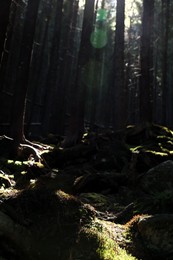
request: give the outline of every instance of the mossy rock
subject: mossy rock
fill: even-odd
[[[91,204],[93,206],[97,209],[102,210],[104,210],[108,208],[111,204],[110,199],[106,196],[102,194],[98,193],[94,193],[95,192],[91,193],[84,193],[80,194],[80,196],[79,197],[82,202]]]
[[[153,259],[173,259],[173,238],[172,240],[173,232],[173,214],[159,214],[155,215],[142,217],[138,223],[138,230],[145,246],[149,249],[151,253],[151,257],[154,256],[155,258]]]
[[[148,193],[158,192],[162,192],[167,189],[171,189],[172,191],[173,185],[173,162],[170,160],[168,160],[160,164],[155,167],[151,168],[143,177],[140,185],[143,190]]]
[[[84,203],[92,205],[96,210],[104,212],[110,211],[111,212],[116,212],[116,213],[122,210],[122,205],[121,207],[119,203],[117,203],[116,197],[112,195],[104,195],[100,193],[96,193],[93,192],[89,193],[82,193],[79,195],[79,199]]]
[[[55,192],[44,189],[36,190],[27,190],[23,192],[18,192],[3,202],[0,208],[0,237],[1,241],[0,250],[0,256],[1,256],[7,259],[28,260],[50,260],[68,260],[72,259],[77,260],[102,260],[135,259],[130,256],[124,251],[119,250],[117,242],[113,235],[116,229],[105,229],[105,222],[96,219],[94,210],[81,202],[74,197],[60,190]],[[120,258],[121,254],[126,255],[126,258]]]
[[[1,241],[5,241],[1,245],[1,251],[3,251],[5,255],[11,253],[10,259],[39,259],[43,260],[52,259],[60,259],[65,260],[69,258],[70,250],[76,242],[77,233],[79,232],[80,225],[82,221],[88,222],[91,215],[87,209],[78,201],[73,197],[61,191],[54,192],[44,189],[39,190],[29,190],[19,193],[5,201],[1,204],[0,213],[0,233]],[[6,244],[10,244],[10,248],[6,248]]]
[[[125,229],[119,225],[117,225],[114,223],[109,222],[101,220],[95,219],[91,226],[84,226],[80,231],[78,241],[75,248],[74,249],[73,257],[75,257],[71,259],[92,260],[137,260],[136,258],[131,255],[131,254],[126,252],[126,250],[121,248],[118,244],[118,237],[120,238],[121,236],[121,241],[125,239],[124,235],[123,237],[123,232],[125,232]]]

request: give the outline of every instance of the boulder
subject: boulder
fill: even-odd
[[[173,259],[173,214],[157,214],[157,215],[141,217],[137,225],[138,231],[142,239],[145,246],[151,251],[152,257],[159,257],[153,259]]]
[[[141,182],[141,186],[142,190],[148,193],[158,192],[162,192],[166,190],[172,190],[173,188],[173,161],[169,160],[166,161],[160,164],[155,167],[151,168],[143,177]]]

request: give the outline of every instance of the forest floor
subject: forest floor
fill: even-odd
[[[80,144],[67,148],[61,148],[61,138],[50,134],[47,138],[36,140],[44,145],[44,149],[37,150],[35,154],[31,154],[30,149],[23,147],[18,157],[13,158],[8,152],[12,141],[4,136],[0,138],[0,260],[24,259],[45,260],[49,259],[66,260],[154,260],[173,260],[173,144],[173,132],[165,127],[153,124],[148,126],[130,126],[123,130],[115,133],[110,130],[98,129],[94,132],[89,132],[84,135]]]

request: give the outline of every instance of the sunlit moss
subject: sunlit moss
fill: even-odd
[[[95,219],[92,223],[92,225],[88,226],[82,228],[79,235],[78,245],[76,249],[76,256],[84,260],[91,260],[95,259],[100,260],[136,260],[136,258],[131,255],[124,249],[120,248],[114,236],[115,229],[115,225],[114,223],[110,223],[110,224],[106,221]],[[125,235],[124,238],[122,233],[122,235],[122,240],[125,239]]]
[[[139,150],[143,148],[144,147],[140,145],[140,146],[131,147],[130,150],[133,152],[138,152],[138,150]]]
[[[14,162],[14,160],[7,160],[7,164],[13,164]]]
[[[20,161],[15,161],[14,164],[17,165],[21,166],[23,163]]]
[[[63,199],[68,200],[76,200],[76,198],[72,195],[65,192],[61,190],[59,190],[55,193],[58,195]]]
[[[126,252],[127,251],[119,247],[117,257],[116,255],[116,260],[137,260],[137,258],[136,258],[130,254]]]
[[[28,171],[23,171],[22,170],[21,175],[25,175],[27,172]]]
[[[160,152],[151,150],[148,150],[144,151],[152,154],[155,155],[163,156],[167,156],[168,154],[164,152]]]
[[[76,251],[77,255],[82,257],[82,259],[87,260],[97,259],[100,260],[114,260],[115,258],[115,244],[102,230],[99,226],[94,226],[94,225],[90,227],[85,227],[81,229],[79,237],[79,244]]]

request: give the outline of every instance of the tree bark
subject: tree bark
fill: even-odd
[[[0,59],[1,61],[1,57],[4,49],[4,43],[5,41],[7,28],[9,20],[10,8],[11,4],[11,0],[1,0],[0,3]]]
[[[163,33],[163,42],[162,49],[163,47],[162,56],[162,124],[166,125],[167,123],[168,125],[169,117],[169,96],[168,77],[168,48],[169,32],[169,28],[170,14],[169,10],[170,6],[170,0],[162,0],[163,19],[164,20],[163,25],[163,29],[162,27]]]
[[[67,7],[66,16],[66,18],[64,22],[65,31],[63,37],[63,44],[60,57],[59,60],[60,60],[59,65],[58,78],[56,86],[56,93],[54,97],[54,99],[52,113],[51,132],[58,134],[62,136],[65,132],[65,124],[66,108],[68,96],[68,94],[70,82],[72,78],[71,76],[74,63],[74,59],[75,37],[77,22],[77,18],[79,9],[78,5],[80,1],[72,0],[70,2],[66,3]]]
[[[85,66],[89,60],[89,58],[91,54],[91,48],[90,37],[92,30],[94,14],[94,7],[95,1],[93,0],[86,0],[85,6],[83,23],[81,39],[80,47],[78,56],[77,71],[76,77],[74,85],[72,89],[72,96],[71,115],[70,122],[69,131],[65,140],[64,143],[65,146],[69,146],[73,145],[77,143],[81,140],[84,130],[84,122],[85,108],[85,104],[86,84],[82,78],[85,72]]]
[[[117,0],[116,24],[115,40],[115,44],[113,58],[113,69],[112,74],[113,80],[112,84],[113,90],[113,103],[112,105],[113,111],[112,113],[113,117],[112,121],[114,130],[120,129],[121,128],[125,126],[127,118],[126,111],[127,110],[126,103],[127,101],[125,97],[126,95],[124,80],[124,31],[125,27],[124,23],[125,19],[125,0]]]
[[[153,38],[153,34],[154,12],[154,0],[143,0],[143,8],[142,25],[141,46],[141,52],[140,56],[141,60],[141,70],[140,91],[140,123],[151,123],[153,119],[153,104],[152,106],[153,100],[153,48],[153,44],[152,42]]]
[[[47,87],[45,89],[44,108],[42,112],[42,128],[43,134],[47,134],[49,132],[51,119],[52,117],[52,101],[54,100],[54,96],[56,92],[56,84],[58,71],[59,59],[59,49],[61,37],[62,22],[63,8],[63,0],[57,0],[56,14],[55,19],[54,29],[52,43],[50,57],[50,63],[49,67],[45,86]]]
[[[27,94],[30,95],[31,102],[30,106],[31,105],[30,109],[26,109],[28,113],[28,115],[26,115],[27,121],[27,123],[26,134],[30,132],[31,131],[32,123],[35,122],[34,120],[35,115],[37,112],[39,113],[37,105],[38,99],[38,95],[40,95],[40,90],[43,91],[44,81],[44,75],[46,70],[47,72],[47,66],[45,66],[45,52],[48,53],[47,49],[46,49],[49,36],[49,31],[51,18],[52,14],[52,10],[54,7],[53,3],[52,5],[53,0],[52,0],[47,3],[47,4],[42,11],[41,17],[39,18],[40,22],[39,29],[39,31],[37,26],[38,33],[37,31],[37,34],[41,36],[36,40],[41,44],[36,44],[35,47],[35,53],[33,50],[33,56],[34,56],[32,64],[31,76],[30,80],[32,85],[29,90],[31,92]],[[42,85],[42,90],[41,88]],[[40,101],[39,104],[41,103]]]
[[[40,0],[29,0],[26,12],[25,20],[24,24],[23,35],[17,70],[17,77],[15,86],[15,90],[13,100],[12,112],[10,130],[12,139],[13,138],[14,138],[16,146],[25,139],[24,134],[24,127],[25,107],[26,99],[28,84],[29,73],[30,65],[32,50],[33,43],[37,16],[39,5]]]

